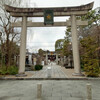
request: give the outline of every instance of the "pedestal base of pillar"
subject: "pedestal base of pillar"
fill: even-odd
[[[15,75],[17,76],[15,77],[24,77],[28,76],[24,73],[20,73]]]
[[[84,76],[84,74],[80,73],[72,73],[73,76]]]

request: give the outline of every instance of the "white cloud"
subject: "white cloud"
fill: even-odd
[[[28,48],[32,47],[31,53],[34,48],[35,51],[40,48],[47,50],[46,49],[53,51],[51,50],[55,50],[54,46],[55,44],[55,42],[57,39],[64,38],[65,34],[65,32],[66,28],[64,27],[46,27],[40,28],[41,27],[37,28],[32,28],[33,32],[32,30],[30,34],[29,32],[28,35],[29,40],[28,38],[27,40],[27,44]],[[30,37],[31,33],[35,35],[33,36],[34,37],[30,39],[29,37]]]
[[[100,0],[30,0],[31,5],[35,3],[37,6],[38,7],[60,7],[73,6],[77,6],[89,3],[94,1],[94,7],[100,6]]]

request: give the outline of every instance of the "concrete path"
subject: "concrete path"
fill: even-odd
[[[27,81],[23,80],[18,80],[14,81],[8,80],[0,80],[0,100],[38,100],[36,99],[37,95],[37,84],[40,83],[42,84],[42,99],[40,100],[86,100],[87,93],[86,92],[86,84],[89,83],[92,85],[92,95],[93,99],[91,100],[100,100],[100,80],[90,80],[92,81],[86,80],[85,81],[79,80],[72,80],[74,81],[68,80],[63,80],[57,81],[51,80],[53,81],[48,80],[44,81],[28,80]]]
[[[52,62],[48,65],[43,67],[43,70],[37,71],[31,71],[29,72],[34,74],[33,75],[31,78],[47,78],[48,76],[48,67],[52,68],[51,69],[50,74],[51,74],[51,78],[67,78],[66,74],[61,70],[60,66],[55,64],[55,63]]]

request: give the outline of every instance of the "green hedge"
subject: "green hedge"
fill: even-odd
[[[5,66],[1,67],[3,68],[0,68],[0,75],[16,75],[18,72],[18,68],[14,66],[12,66],[8,67],[7,71]]]
[[[35,70],[40,70],[44,67],[42,65],[35,65]]]
[[[91,59],[87,61],[87,64],[84,64],[84,69],[86,73],[87,76],[90,77],[98,77],[100,74],[100,69],[99,64],[97,59]]]

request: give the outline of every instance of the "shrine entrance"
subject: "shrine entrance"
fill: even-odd
[[[22,17],[22,22],[12,23],[12,27],[22,27],[21,36],[20,53],[19,70],[18,74],[20,75],[18,76],[23,75],[25,74],[25,63],[26,47],[26,41],[27,31],[27,27],[48,27],[63,26],[68,27],[66,26],[71,26],[72,42],[73,59],[74,63],[74,71],[73,75],[83,75],[81,74],[80,61],[79,50],[78,43],[77,30],[77,26],[86,25],[88,25],[88,22],[87,21],[77,20],[76,17],[78,16],[82,16],[87,14],[89,10],[91,10],[93,7],[93,2],[85,5],[84,5],[73,7],[64,7],[48,8],[19,8],[6,5],[5,6],[6,11],[10,13],[11,16],[16,17]],[[52,10],[53,12],[54,17],[61,16],[70,16],[70,20],[66,20],[66,22],[56,22],[50,24],[52,25],[46,25],[45,23],[41,22],[31,22],[27,21],[27,17],[44,17],[44,11],[46,11],[47,10]],[[50,17],[49,15],[48,18]]]

